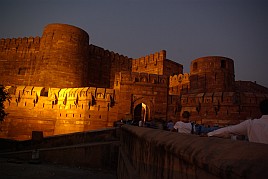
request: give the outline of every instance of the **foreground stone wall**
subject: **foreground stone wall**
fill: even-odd
[[[115,171],[117,167],[118,150],[119,144],[118,133],[117,135],[118,129],[112,128],[111,129],[99,130],[87,132],[76,133],[64,135],[60,135],[51,137],[41,138],[38,140],[16,141],[0,139],[0,157],[24,160],[28,161],[32,161],[33,156],[37,157],[36,153],[38,153],[38,162],[47,162],[69,166],[82,167]]]
[[[262,144],[239,141],[232,141],[228,139],[211,138],[195,136],[160,130],[125,125],[122,127],[121,140],[121,145],[119,155],[119,160],[117,173],[119,179],[132,178],[144,178],[151,179],[160,178],[164,179],[167,178],[171,179],[180,178],[261,178],[266,178],[268,174],[267,165],[268,167],[268,145]]]

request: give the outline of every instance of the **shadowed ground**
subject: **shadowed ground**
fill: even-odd
[[[27,161],[0,158],[0,175],[2,179],[15,179],[19,178],[24,179],[35,178],[42,179],[55,178],[59,179],[74,178],[78,178],[82,179],[84,178],[101,179],[105,178],[106,179],[116,179],[116,172],[112,173],[111,171],[97,170],[91,170],[82,168],[78,168],[68,167],[60,165],[56,165],[49,163],[44,163],[34,164]]]

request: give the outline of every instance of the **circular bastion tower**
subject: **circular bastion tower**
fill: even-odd
[[[78,87],[86,86],[88,84],[87,80],[88,59],[89,35],[83,30],[74,26],[63,24],[48,24],[44,29],[43,34],[41,38],[40,44],[40,48],[38,61],[36,65],[37,67],[35,85],[47,87],[67,88]]]
[[[204,57],[196,59],[191,62],[190,71],[190,92],[215,92],[234,91],[235,86],[234,63],[232,59],[224,57],[218,56],[207,56],[209,57]]]

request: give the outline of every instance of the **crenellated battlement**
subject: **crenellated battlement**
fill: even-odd
[[[154,63],[152,64],[157,64],[158,61],[162,61],[166,60],[166,51],[164,50],[159,51],[161,52],[155,52],[154,54],[150,54],[139,58],[133,60],[133,64],[138,66],[140,65],[144,65]]]
[[[111,66],[111,73],[113,74],[118,71],[131,71],[132,60],[133,59],[128,57],[105,49],[92,44],[90,45],[89,46],[89,52],[92,56],[98,60],[107,60],[109,61],[104,63],[109,63]]]
[[[68,106],[70,104],[78,105],[80,103],[84,103],[85,101],[89,102],[93,105],[97,103],[99,101],[105,101],[109,102],[115,100],[115,93],[114,89],[100,88],[95,87],[73,88],[52,88],[46,89],[45,87],[23,86],[7,86],[6,89],[11,95],[13,101],[16,101],[16,103],[20,103],[22,101],[27,101],[34,104],[38,103],[38,99],[43,98],[43,102],[47,103],[46,104],[50,103],[52,105]]]
[[[117,60],[122,61],[129,60],[130,58],[126,56],[122,55],[119,54],[112,51],[107,50],[103,48],[96,46],[92,44],[90,44],[89,47],[89,52],[94,55],[104,58],[109,58],[113,60]]]
[[[39,51],[40,41],[40,37],[28,37],[30,38],[25,37],[23,38],[15,38],[9,39],[11,38],[3,39],[3,37],[0,41],[0,53],[4,53],[13,52],[17,53],[18,52],[27,52],[34,53]]]
[[[170,75],[179,74],[183,73],[183,67],[182,65],[167,59],[166,56],[166,51],[164,50],[159,51],[161,52],[157,52],[153,54],[152,54],[136,59],[132,60],[132,71],[135,72],[143,72],[153,74],[161,75],[165,75],[169,76]]]
[[[189,74],[187,73],[183,73],[185,74],[182,74],[170,76],[169,81],[169,87],[174,87],[182,84],[186,84],[190,82],[189,78]]]
[[[164,73],[164,62],[166,59],[166,52],[167,51],[163,50],[159,52],[158,52],[136,59],[132,60],[132,71],[135,72],[144,72],[148,73],[155,74],[163,75]]]
[[[17,139],[30,139],[32,130],[41,130],[44,132],[44,136],[48,136],[66,133],[83,131],[102,128],[106,126],[111,127],[113,126],[113,122],[117,120],[117,112],[118,108],[115,91],[114,89],[92,87],[70,88],[50,88],[30,86],[6,86],[6,89],[11,96],[11,100],[5,102],[5,107],[7,112],[12,114],[8,116],[7,122],[11,119],[15,120],[10,125],[14,125],[14,129],[18,129],[24,135],[18,135],[17,130],[13,131],[9,131],[8,126],[4,126],[2,131],[0,131],[0,136],[2,135],[6,136],[6,132],[9,132],[10,137],[14,135]]]
[[[6,39],[2,38],[0,40],[0,45],[3,46],[14,45],[29,44],[39,44],[40,42],[40,37],[36,36],[38,37],[26,37],[20,38],[22,37],[16,38],[11,38],[13,39],[7,38]]]
[[[89,59],[88,71],[90,74],[88,78],[91,86],[96,86],[101,87],[112,88],[114,83],[114,77],[116,72],[123,71],[130,71],[131,69],[131,61],[132,59],[114,52],[112,51],[106,50],[103,48],[90,44],[88,50],[89,55],[90,61]]]
[[[182,74],[181,74],[170,76],[169,79],[169,94],[172,95],[181,95],[183,93],[188,93],[188,91],[190,87],[190,74],[186,73]]]
[[[135,83],[139,84],[143,84],[143,85],[147,83],[148,84],[153,85],[151,84],[161,85],[165,85],[165,87],[168,83],[168,81],[167,76],[163,75],[159,75],[146,73],[130,72],[125,71],[116,74],[116,78],[117,82],[116,83],[120,82],[121,83],[130,83],[134,84]]]

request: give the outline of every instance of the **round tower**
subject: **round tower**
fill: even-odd
[[[191,62],[190,71],[190,91],[193,92],[217,92],[230,91],[234,91],[235,81],[234,67],[234,63],[232,59],[224,57],[216,56],[207,56],[209,57],[204,57],[196,59]]]
[[[44,29],[43,34],[40,41],[39,62],[36,66],[38,66],[36,74],[37,74],[36,85],[48,87],[56,87],[60,88],[73,87],[79,87],[86,86],[88,77],[87,74],[88,61],[88,57],[89,35],[83,30],[74,26],[69,25],[65,24],[48,24]]]

